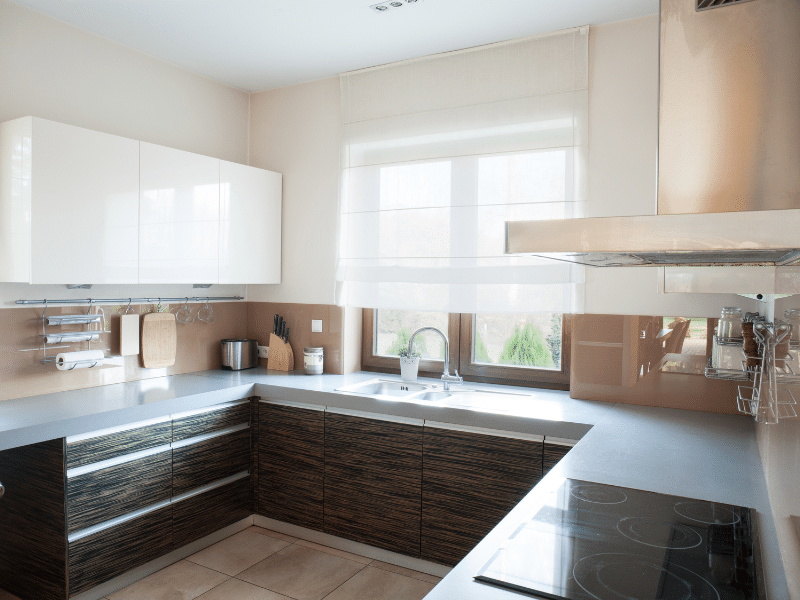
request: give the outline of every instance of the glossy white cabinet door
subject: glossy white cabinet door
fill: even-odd
[[[219,283],[219,216],[220,212],[219,159],[204,156],[148,143],[142,141],[140,150],[139,275],[139,283]]]
[[[31,229],[30,225],[31,209],[31,164],[32,116],[0,123],[0,282],[19,282],[30,283],[30,274]]]
[[[220,193],[221,201],[220,224],[220,283],[239,284],[265,284],[280,283],[281,273],[281,230],[282,174],[235,163],[220,161]]]
[[[139,141],[36,118],[32,118],[31,155],[31,262],[30,282],[34,284],[110,284],[137,283],[138,274]]]

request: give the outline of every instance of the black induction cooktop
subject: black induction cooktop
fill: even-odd
[[[567,479],[533,518],[519,527],[503,548],[497,551],[474,579],[541,598],[563,600],[755,600],[759,598],[753,529],[754,514],[747,508],[576,480]]]

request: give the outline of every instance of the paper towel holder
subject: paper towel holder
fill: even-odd
[[[49,304],[46,298],[44,302],[44,306],[42,314],[42,346],[43,356],[40,362],[44,364],[57,363],[57,356],[47,356],[48,348],[62,348],[66,346],[53,346],[48,341],[48,335],[46,331],[46,325],[86,324],[87,332],[74,332],[58,334],[59,340],[56,344],[73,342],[86,341],[88,345],[87,349],[91,351],[91,341],[99,339],[100,334],[105,333],[105,317],[103,312],[92,316],[93,299],[89,298],[89,307],[85,315],[74,314],[61,316],[61,318],[53,317],[47,318],[46,313]],[[67,366],[67,370],[73,370],[77,365],[88,361],[75,361],[69,362],[65,361],[61,363]],[[91,323],[104,323],[99,330],[91,330]],[[97,360],[88,368],[95,368],[101,361]]]

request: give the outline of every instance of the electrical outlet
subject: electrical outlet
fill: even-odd
[[[268,358],[269,350],[269,346],[258,346],[258,357],[261,358]]]
[[[323,321],[321,320],[313,320],[312,318],[311,325],[311,332],[316,333],[321,333],[323,330]]]

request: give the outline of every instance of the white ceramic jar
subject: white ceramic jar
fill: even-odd
[[[304,347],[304,372],[308,375],[318,375],[323,373],[323,347]]]

